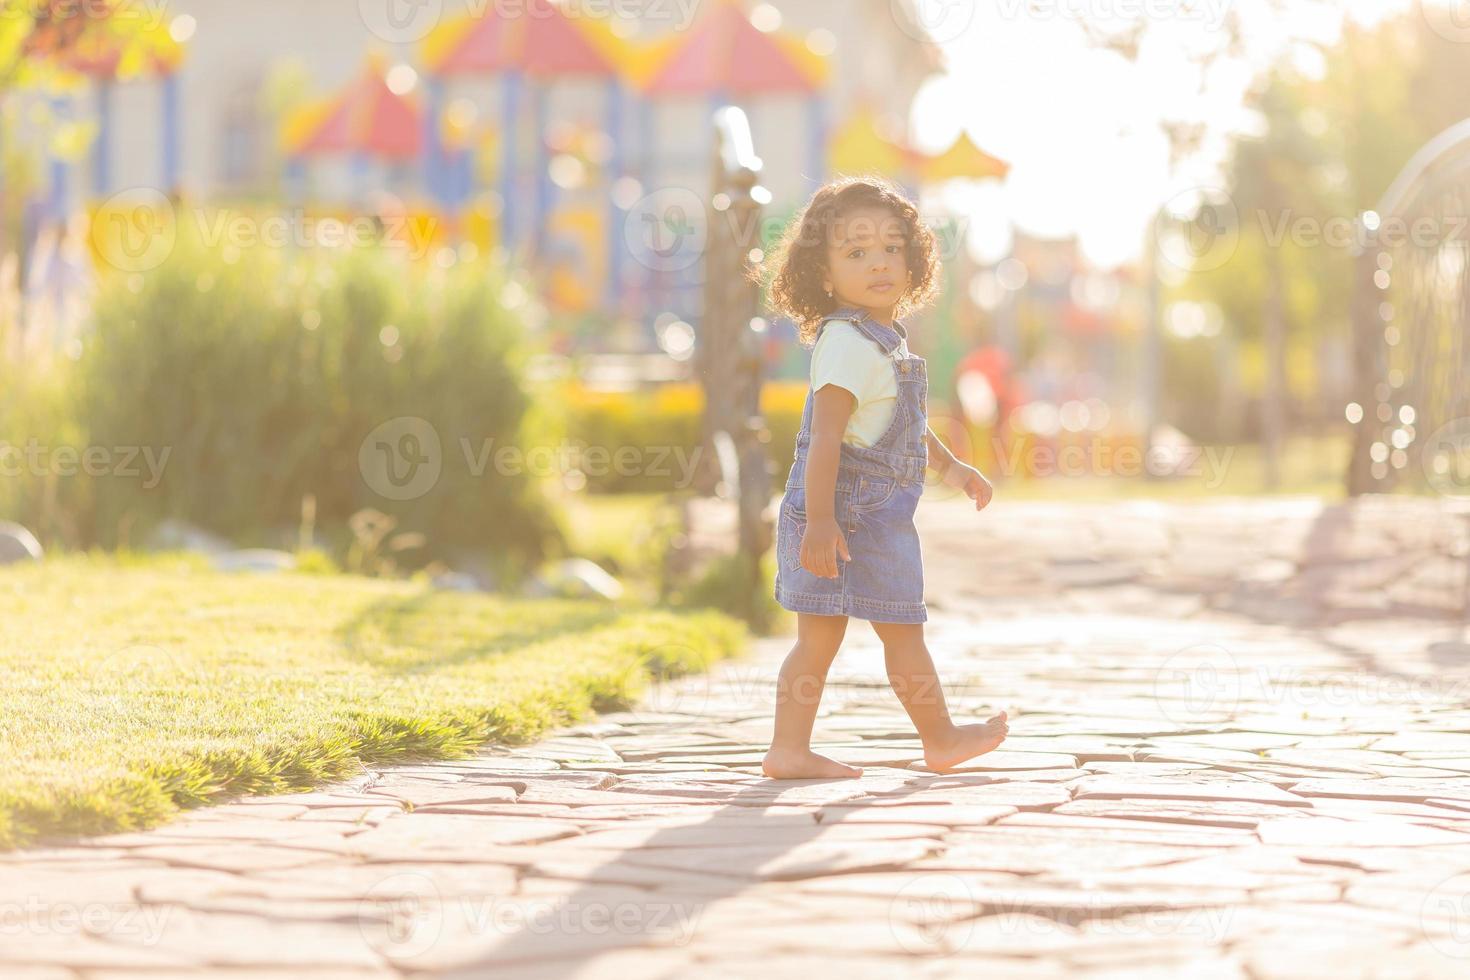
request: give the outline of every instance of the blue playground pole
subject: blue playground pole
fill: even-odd
[[[616,77],[611,77],[608,84],[607,112],[605,128],[610,138],[612,148],[606,171],[608,183],[607,272],[605,303],[609,311],[618,309],[621,298],[623,243],[622,212],[611,193],[613,184],[622,176],[623,163],[622,140],[623,90]]]
[[[370,161],[367,154],[361,150],[355,150],[351,158],[352,186],[351,190],[354,200],[365,204],[368,196],[369,184]]]
[[[645,194],[650,193],[655,182],[657,160],[655,150],[656,127],[657,122],[654,103],[651,98],[642,98],[638,106],[640,138],[642,153],[642,175],[643,185],[642,189]]]
[[[427,76],[426,81],[426,103],[424,125],[425,168],[424,175],[425,191],[430,199],[441,205],[446,202],[442,185],[443,175],[443,155],[439,140],[439,129],[442,112],[443,92],[443,80],[435,76]]]
[[[179,130],[180,122],[179,115],[177,73],[170,73],[162,78],[163,149],[163,189],[165,193],[173,193],[177,188],[179,177]]]
[[[554,188],[549,175],[549,162],[546,138],[548,110],[548,94],[546,82],[538,80],[533,83],[534,122],[536,135],[535,169],[535,208],[532,225],[532,238],[534,254],[540,257],[545,250],[551,211],[553,203]]]
[[[452,166],[447,167],[448,172],[446,181],[450,206],[456,214],[463,208],[471,193],[474,155],[470,146],[458,148],[454,153]]]
[[[657,178],[656,132],[657,128],[656,109],[653,99],[644,93],[637,103],[637,127],[639,135],[641,193],[645,196],[653,192]],[[647,320],[651,305],[656,302],[657,279],[652,270],[645,265],[638,275],[638,296],[642,306],[637,312]]]
[[[808,182],[813,192],[824,182],[827,174],[827,108],[825,95],[817,91],[809,98],[809,164],[811,172]]]
[[[113,104],[113,86],[111,78],[100,78],[97,83],[96,93],[98,128],[93,149],[93,192],[99,199],[106,196],[112,184],[111,169],[111,155]]]
[[[51,220],[60,221],[65,219],[69,194],[69,166],[63,157],[50,155],[48,160],[49,164],[50,194],[47,203],[46,214]],[[57,120],[71,116],[68,102],[63,96],[52,96],[50,102],[53,115]]]
[[[299,155],[294,155],[286,159],[285,170],[285,181],[288,200],[293,204],[298,204],[305,199],[305,163]]]
[[[515,204],[517,177],[516,170],[516,151],[517,113],[521,81],[519,71],[508,71],[503,75],[504,101],[502,125],[502,155],[501,194],[503,202],[501,220],[501,240],[508,253],[514,249],[516,242],[516,211]]]

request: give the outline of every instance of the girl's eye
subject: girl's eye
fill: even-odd
[[[891,245],[887,247],[890,252],[895,253],[900,250],[901,246],[895,245]]]
[[[852,252],[849,255],[850,258],[856,258],[861,257],[861,253],[865,250],[857,249]]]

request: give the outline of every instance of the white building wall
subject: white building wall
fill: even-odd
[[[156,81],[139,79],[115,84],[111,96],[113,120],[110,162],[113,188],[142,187],[160,187],[163,171],[163,135],[160,87]],[[89,190],[93,186],[89,172],[81,185]]]

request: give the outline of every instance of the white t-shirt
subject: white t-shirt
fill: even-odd
[[[813,349],[811,365],[811,388],[814,392],[831,383],[850,391],[857,401],[843,436],[843,442],[870,447],[879,440],[891,424],[897,396],[893,359],[909,356],[903,338],[891,359],[849,320],[832,320],[824,327]]]

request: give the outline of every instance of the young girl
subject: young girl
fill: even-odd
[[[939,271],[935,239],[911,203],[888,182],[874,178],[845,178],[825,185],[813,197],[770,258],[772,307],[798,323],[803,344],[814,342],[810,387],[778,518],[776,601],[798,615],[798,639],[780,672],[773,742],[762,763],[765,774],[773,779],[860,776],[862,770],[811,751],[810,739],[825,679],[852,616],[870,621],[883,644],[889,680],[921,736],[927,767],[942,772],[1000,745],[1008,730],[1004,711],[981,724],[954,724],[924,641],[923,559],[913,516],[923,489],[926,465],[933,459],[944,483],[962,489],[982,510],[991,500],[992,487],[979,471],[957,460],[927,427],[925,361],[907,350],[908,332],[899,319],[933,298]]]

